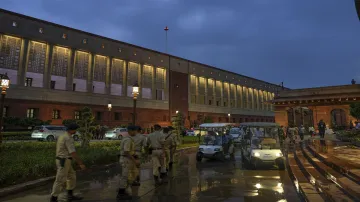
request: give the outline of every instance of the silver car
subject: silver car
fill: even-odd
[[[121,140],[124,136],[128,135],[128,133],[126,128],[115,128],[110,130],[105,133],[105,138],[110,140],[111,139],[116,139]]]
[[[42,141],[45,140],[50,142],[53,141],[54,141],[66,131],[66,127],[64,126],[47,125],[43,125],[41,126],[36,126],[33,131],[31,136],[34,140],[35,139]],[[79,140],[79,133],[75,133],[77,134],[73,135],[74,140],[77,141]]]

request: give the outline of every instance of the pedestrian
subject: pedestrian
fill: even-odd
[[[299,128],[299,133],[301,141],[302,140],[304,140],[305,128],[302,124]]]
[[[163,133],[165,140],[164,144],[165,150],[164,148],[165,153],[164,154],[165,158],[165,162],[166,170],[169,171],[170,169],[170,152],[174,144],[174,140],[171,135],[170,131],[168,127],[164,128],[163,129]]]
[[[320,120],[319,124],[318,122],[318,127],[320,138],[323,139],[325,135],[326,125],[323,120]]]
[[[169,128],[169,132],[171,135],[171,137],[173,141],[173,143],[170,149],[170,157],[169,166],[169,170],[171,170],[174,162],[174,156],[176,152],[177,148],[178,144],[179,146],[178,138],[178,134],[177,136],[176,132],[172,126],[167,127]]]
[[[165,140],[164,136],[161,132],[161,126],[157,124],[155,124],[153,128],[154,128],[154,132],[148,135],[148,138],[147,138],[149,147],[151,147],[151,153],[153,170],[153,174],[155,182],[157,186],[161,184],[161,182],[162,182],[166,183],[167,181],[167,177],[166,168],[164,160],[165,160],[164,156],[165,152],[165,148],[164,146]],[[159,169],[160,167],[160,171],[159,173]],[[161,181],[160,180],[161,177]]]
[[[121,173],[118,193],[117,195],[117,199],[122,200],[129,200],[133,199],[133,197],[126,192],[126,190],[129,186],[133,187],[134,186],[138,186],[138,184],[136,184],[136,179],[138,178],[137,174],[139,173],[140,161],[138,156],[136,156],[135,151],[135,143],[134,139],[133,139],[137,132],[138,127],[134,126],[128,126],[127,128],[129,136],[126,136],[122,139],[120,147],[120,160],[119,160],[121,167]],[[137,197],[138,196],[134,196],[134,198]]]
[[[140,126],[137,126],[137,130],[136,135],[131,138],[134,140],[135,154],[135,155],[140,161],[140,165],[142,162],[146,162],[145,161],[146,154],[145,156],[144,151],[146,144],[146,138],[142,133],[141,135],[142,129]],[[132,195],[137,197],[138,195],[138,189],[140,185],[140,169],[136,169],[136,175],[137,177],[133,183],[132,190]]]
[[[66,132],[58,138],[56,146],[56,165],[57,169],[56,178],[52,189],[51,198],[50,202],[58,202],[58,195],[63,191],[65,183],[66,185],[67,195],[68,201],[78,200],[82,200],[84,198],[73,194],[73,191],[76,186],[76,173],[72,166],[72,160],[73,158],[80,167],[82,171],[86,169],[86,167],[80,158],[79,158],[75,149],[74,140],[72,136],[76,133],[76,131],[79,127],[77,124],[73,123],[68,125]]]
[[[315,130],[313,126],[310,126],[309,129],[308,129],[311,136],[312,137],[314,137],[316,134]]]

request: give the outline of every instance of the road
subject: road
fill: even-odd
[[[204,160],[200,163],[196,163],[194,151],[184,153],[177,155],[178,162],[171,174],[172,177],[168,184],[163,185],[156,189],[154,189],[152,177],[152,171],[150,167],[146,166],[142,169],[141,176],[142,184],[139,191],[140,202],[206,202],[214,202],[218,201],[235,202],[250,201],[254,202],[259,201],[288,201],[295,202],[300,201],[295,189],[286,171],[270,170],[247,170],[242,167],[240,151],[236,152],[235,161],[220,162],[216,161]],[[76,191],[80,192],[85,198],[83,201],[87,202],[94,201],[115,202],[118,179],[119,168],[115,167],[110,169],[91,173],[87,175],[82,175],[78,177],[78,186]],[[42,202],[49,201],[49,196],[53,182],[43,186],[1,199],[0,201],[13,202],[27,202],[31,201]]]

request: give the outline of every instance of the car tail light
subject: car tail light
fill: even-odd
[[[42,129],[40,130],[38,131],[40,132],[44,132],[44,130]]]

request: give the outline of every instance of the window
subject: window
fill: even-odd
[[[50,85],[51,89],[55,89],[55,85],[56,81],[51,81],[51,87]]]
[[[95,90],[95,86],[92,87],[93,93]]]
[[[6,105],[3,109],[3,117],[7,117],[8,115],[8,108]]]
[[[163,90],[156,90],[156,100],[163,100]]]
[[[114,119],[117,120],[121,120],[122,114],[119,112],[115,112],[114,115]]]
[[[96,115],[96,120],[102,120],[102,112],[97,112]]]
[[[216,106],[220,106],[220,102],[218,101],[216,101]]]
[[[208,100],[208,104],[211,105],[212,105],[212,100]]]
[[[32,80],[34,79],[30,78],[26,78],[25,83],[26,88],[27,87],[31,87],[32,85]]]
[[[52,113],[52,119],[60,119],[60,111],[55,109],[54,109]]]
[[[75,120],[79,120],[81,117],[81,112],[79,111],[75,111],[74,114],[74,118]]]
[[[72,86],[74,92],[76,89],[76,83],[73,83],[73,88]]]
[[[30,118],[36,118],[38,110],[39,109],[34,108],[30,108],[28,109],[27,110],[27,116],[25,117]]]

